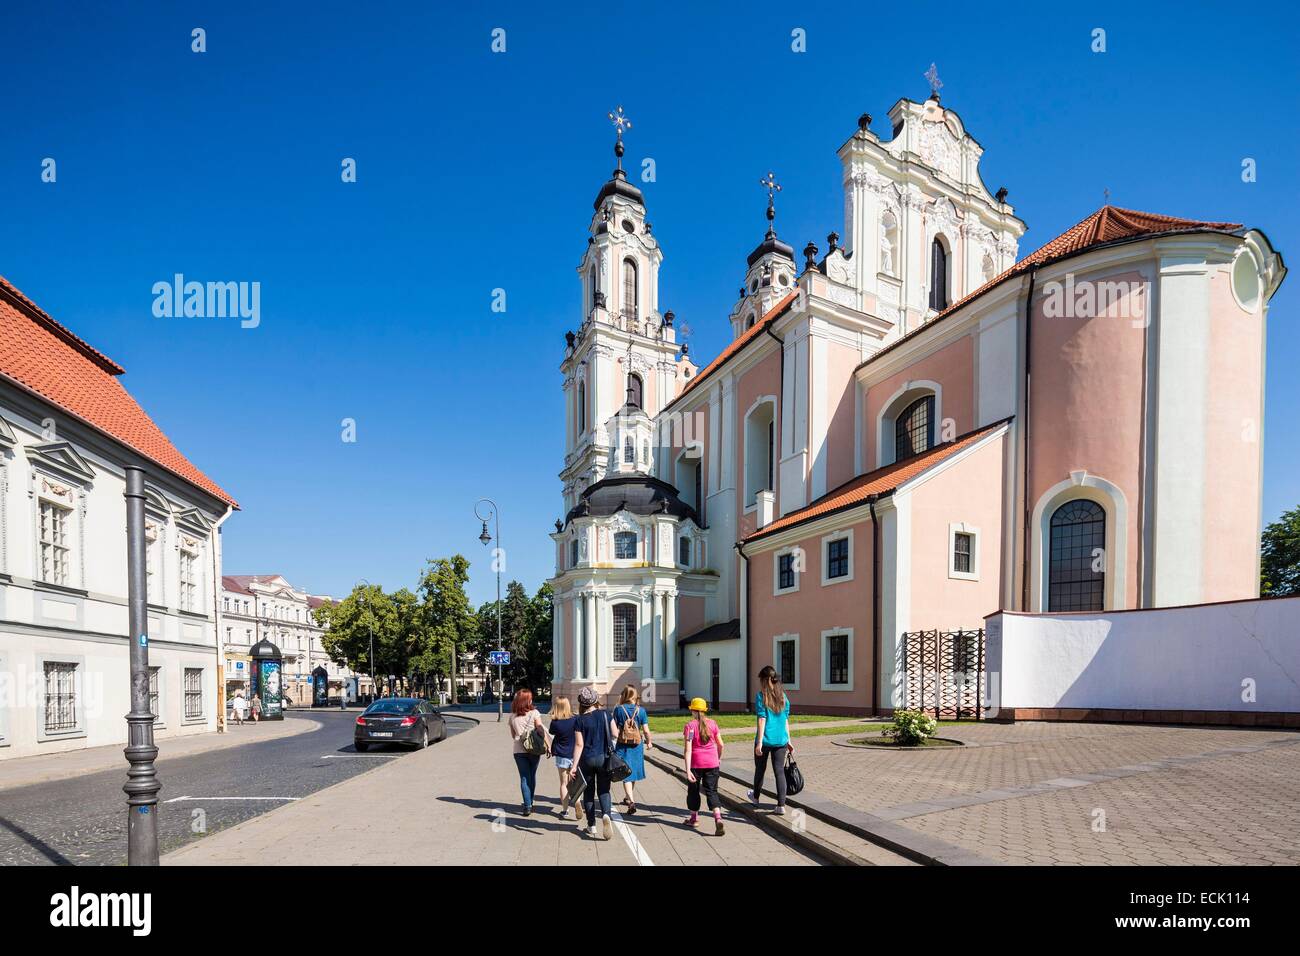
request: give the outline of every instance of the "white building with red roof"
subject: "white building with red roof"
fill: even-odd
[[[911,635],[982,631],[984,617],[998,610],[1036,615],[1096,614],[1258,598],[1263,459],[1265,328],[1269,304],[1287,269],[1263,232],[1232,222],[1183,218],[1105,206],[1021,259],[1018,245],[1026,229],[1001,189],[990,193],[978,172],[983,149],[937,96],[893,105],[885,138],[865,114],[840,149],[845,220],[822,254],[809,242],[800,262],[775,230],[776,182],[768,176],[768,233],[745,261],[738,299],[727,317],[733,340],[700,370],[677,343],[672,313],[659,311],[660,248],[647,221],[644,196],[620,171],[599,191],[579,272],[585,307],[560,366],[566,394],[564,513],[555,530],[555,693],[572,695],[587,685],[611,696],[629,682],[651,691],[659,708],[698,696],[720,709],[743,709],[753,701],[759,668],[776,667],[796,707],[841,713],[885,713],[907,702]],[[1165,718],[1233,710],[1239,687],[1230,682],[1196,697],[1171,686]],[[1290,699],[1282,670],[1275,702]]]
[[[129,696],[125,465],[137,465],[145,471],[150,685],[158,738],[215,731],[221,710],[220,623],[221,525],[237,507],[233,498],[184,456],[121,385],[122,368],[70,331],[10,284],[0,278],[0,759],[124,743]]]

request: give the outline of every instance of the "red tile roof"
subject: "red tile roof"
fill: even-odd
[[[859,369],[931,327],[936,322],[947,317],[1006,280],[1026,272],[1032,267],[1074,255],[1093,247],[1113,242],[1132,240],[1168,233],[1192,231],[1233,231],[1243,227],[1239,223],[1201,221],[1132,210],[1106,205],[1020,260],[1008,269],[944,309],[922,325],[879,351],[863,362]]]
[[[241,576],[222,576],[222,583],[223,590],[234,592],[251,594]]]
[[[235,500],[183,456],[124,388],[117,377],[125,370],[53,319],[7,281],[0,277],[0,374],[71,415],[82,420],[165,469],[220,500],[237,508]]]
[[[867,503],[868,498],[890,494],[905,482],[972,445],[1010,421],[1009,417],[961,436],[950,442],[938,445],[926,452],[858,476],[805,506],[782,517],[745,538],[745,544],[782,530],[836,512]]]
[[[737,354],[749,343],[764,333],[764,329],[769,327],[788,310],[799,292],[795,289],[774,305],[762,318],[733,341],[711,362],[686,384],[682,391],[669,405],[684,397],[700,382],[715,372],[724,364]]]

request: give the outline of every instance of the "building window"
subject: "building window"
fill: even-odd
[[[77,664],[68,662],[45,662],[44,667],[45,695],[44,710],[44,729],[46,733],[55,733],[76,730],[78,726],[76,691],[76,678]]]
[[[973,537],[970,533],[956,532],[953,539],[953,570],[960,573],[970,573],[972,569],[972,551]]]
[[[797,687],[798,683],[797,662],[797,641],[792,638],[778,638],[776,643],[777,647],[777,667],[782,683],[789,687]]]
[[[223,611],[228,612],[230,611],[230,599],[227,597],[223,599]]]
[[[627,403],[633,407],[638,408],[643,408],[643,381],[640,375],[633,373],[628,376],[627,393]]]
[[[588,284],[589,311],[594,310],[596,306],[596,297],[598,290],[598,274],[596,265],[593,261],[589,269]]]
[[[639,306],[637,272],[637,266],[634,260],[628,258],[623,261],[623,292],[622,307],[625,315],[634,319],[639,316]]]
[[[198,592],[197,555],[187,550],[181,550],[180,555],[180,609],[188,611],[196,611],[199,603]]]
[[[186,719],[203,718],[202,669],[194,668],[184,668],[184,715]]]
[[[585,430],[586,402],[585,383],[580,382],[578,386],[577,397],[577,427],[579,438]]]
[[[156,586],[156,546],[158,538],[157,526],[150,522],[146,522],[145,537],[146,571],[146,602],[162,604],[161,600],[155,601],[155,597],[162,597]]]
[[[761,402],[750,411],[745,420],[745,507],[756,505],[758,492],[774,490],[775,452],[775,403],[769,400]]]
[[[155,723],[159,721],[161,712],[160,695],[160,675],[161,667],[149,667],[149,709],[154,718]]]
[[[1087,499],[1078,499],[1064,504],[1055,511],[1050,522],[1050,550],[1048,612],[1099,611],[1104,610],[1104,584],[1105,512],[1099,504]]]
[[[932,242],[931,281],[929,300],[930,308],[936,311],[941,311],[947,307],[948,303],[947,287],[948,283],[948,256],[941,239],[937,238]]]
[[[830,687],[836,687],[848,685],[849,681],[849,638],[847,634],[840,633],[826,636],[824,640],[825,654],[825,684]]]
[[[70,560],[70,550],[67,544],[67,527],[71,510],[51,502],[42,500],[40,504],[40,552],[42,580],[51,583],[63,585],[67,584]]]
[[[778,573],[777,590],[782,591],[793,589],[796,583],[793,552],[777,556]]]
[[[579,560],[579,543],[577,538],[573,538],[570,542],[570,559],[569,564],[570,568],[577,567]]]
[[[637,536],[635,532],[629,531],[621,531],[614,534],[615,560],[632,560],[636,559],[637,543]]]
[[[691,562],[691,542],[688,536],[683,536],[679,538],[679,550],[678,563],[684,566],[690,566]]]
[[[895,461],[900,461],[929,450],[933,445],[934,395],[927,395],[911,403],[895,419]]]
[[[249,612],[249,603],[246,599],[243,602],[243,612],[246,616]]]
[[[629,437],[625,439],[623,451],[623,460],[625,464],[635,464],[635,451],[632,439]]]
[[[827,544],[826,556],[827,568],[827,579],[845,578],[849,573],[849,540],[845,538],[831,539]]]
[[[637,609],[634,604],[626,603],[613,604],[613,613],[614,657],[617,662],[634,662],[637,658]]]

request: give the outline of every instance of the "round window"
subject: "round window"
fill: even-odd
[[[626,232],[631,233],[635,233],[635,227],[632,221],[626,219],[622,221],[622,227]]]
[[[1239,305],[1248,312],[1254,312],[1258,304],[1260,289],[1258,270],[1254,256],[1249,250],[1243,249],[1238,255],[1232,267],[1231,283],[1234,295]]]
[[[789,278],[785,273],[779,275],[779,282],[781,286],[788,286],[789,282]]]

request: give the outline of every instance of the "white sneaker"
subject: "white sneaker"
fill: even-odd
[[[588,835],[593,839],[598,839],[598,833],[597,828],[594,824],[587,828],[586,829]]]
[[[747,789],[746,794],[747,799],[755,806],[759,806],[759,798],[753,789]]]
[[[611,839],[613,830],[612,820],[609,815],[603,815],[602,819],[603,839],[607,841]]]
[[[786,808],[783,806],[779,806],[774,809],[773,813],[776,815],[782,816],[786,815]]]

